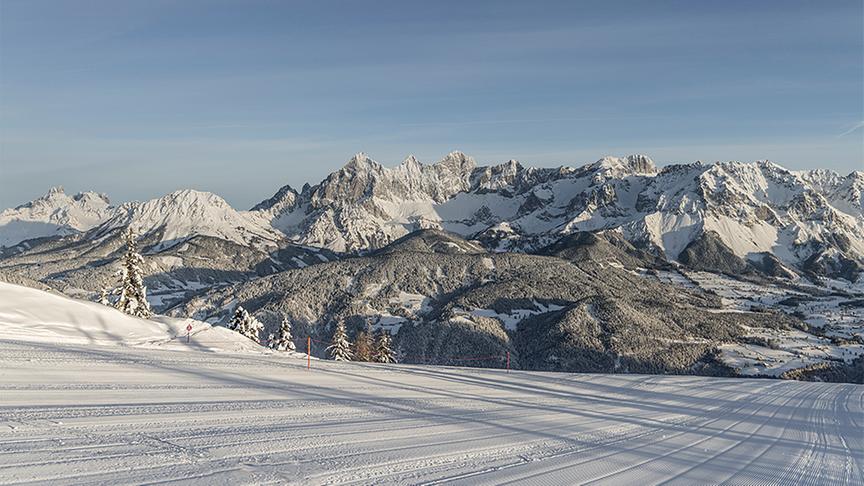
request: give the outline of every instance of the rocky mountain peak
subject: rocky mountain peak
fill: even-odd
[[[443,158],[443,159],[434,165],[446,170],[451,173],[465,176],[469,175],[476,167],[476,162],[473,158],[466,155],[460,151],[453,151]]]
[[[363,152],[359,152],[350,158],[342,169],[344,171],[352,173],[356,173],[370,171],[380,171],[383,167]]]
[[[605,156],[593,164],[592,167],[596,171],[605,173],[608,177],[618,178],[630,175],[655,175],[657,171],[655,164],[652,159],[644,155],[635,154],[624,157]]]
[[[496,166],[491,166],[475,170],[473,186],[475,190],[486,191],[494,191],[514,187],[518,179],[525,170],[519,162],[511,159],[507,162]]]
[[[422,168],[423,164],[412,154],[409,154],[403,161],[400,166],[415,168]]]
[[[266,211],[277,214],[293,207],[297,200],[299,193],[289,185],[285,185],[278,190],[274,196],[259,203],[254,206],[250,211]]]

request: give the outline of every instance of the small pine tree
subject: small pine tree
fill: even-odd
[[[381,329],[378,333],[374,358],[376,362],[383,363],[395,363],[396,361],[392,348],[392,340],[389,331]]]
[[[327,349],[330,353],[332,358],[337,361],[350,361],[352,358],[351,345],[348,339],[344,322],[338,320],[331,344]]]
[[[109,290],[105,288],[101,288],[100,294],[98,302],[103,305],[107,305],[105,306],[111,305],[109,297]]]
[[[130,226],[125,234],[126,242],[126,250],[121,263],[121,286],[119,290],[119,297],[115,305],[116,308],[127,314],[143,318],[149,318],[152,314],[146,298],[146,288],[143,284],[143,257],[138,253],[135,234]]]
[[[271,343],[270,347],[280,351],[295,351],[295,343],[294,345],[291,329],[291,324],[287,317],[283,317],[278,335],[274,336],[273,334],[270,335]]]
[[[355,351],[355,361],[373,361],[375,353],[375,344],[373,340],[373,335],[371,329],[368,328],[361,332],[357,336],[354,347]]]
[[[241,306],[238,306],[232,319],[229,324],[229,328],[241,334],[257,343],[259,340],[259,334],[263,326],[261,322],[256,319]]]

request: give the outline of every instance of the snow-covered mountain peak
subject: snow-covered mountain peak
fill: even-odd
[[[636,154],[623,157],[605,156],[590,166],[593,170],[604,173],[607,177],[618,178],[625,177],[629,175],[655,175],[657,172],[656,166],[652,159],[644,155]]]
[[[54,207],[58,209],[71,203],[77,203],[84,208],[94,210],[103,207],[108,207],[111,203],[106,195],[90,191],[78,193],[70,196],[65,193],[63,186],[58,185],[50,188],[46,194],[39,197],[33,201],[18,207],[34,207],[38,206],[47,207]]]
[[[379,171],[384,168],[382,165],[372,159],[364,153],[360,152],[350,158],[347,163],[343,166],[342,170],[353,173],[368,171]]]
[[[864,171],[854,171],[845,176],[823,169],[818,169],[813,171],[797,172],[799,176],[823,195],[833,207],[856,218],[864,218]]]
[[[294,206],[300,194],[289,185],[285,185],[279,189],[275,195],[270,198],[259,203],[252,208],[251,211],[258,211],[270,213],[272,215],[277,215],[294,207]],[[304,188],[308,188],[308,183]]]
[[[435,165],[447,169],[450,173],[464,175],[469,175],[475,169],[477,165],[474,159],[460,151],[451,152]]]
[[[475,170],[472,185],[474,190],[485,191],[496,191],[514,187],[518,179],[526,169],[517,161],[512,159],[507,162],[496,166],[489,166]]]
[[[423,165],[413,154],[409,154],[402,162],[400,165],[408,167],[422,167]]]
[[[153,204],[172,205],[182,207],[190,207],[194,210],[199,210],[211,206],[223,208],[230,208],[230,205],[222,197],[210,192],[200,191],[192,189],[177,190],[155,200],[147,202]]]
[[[764,204],[779,205],[787,205],[807,189],[797,175],[776,164],[766,161],[747,163],[733,161],[731,162],[720,162],[710,165],[699,178],[700,186],[708,204],[721,207],[728,211],[739,210],[741,204],[759,206]]]
[[[85,231],[99,224],[112,215],[115,210],[106,196],[93,192],[83,192],[70,196],[66,194],[61,186],[54,186],[44,195],[28,203],[0,212],[0,247],[12,246],[26,240],[50,236],[67,235]]]
[[[235,210],[221,197],[213,193],[187,189],[175,191],[159,198],[143,202],[126,203],[120,207],[120,213],[93,230],[95,238],[113,234],[116,229],[130,227],[141,236],[158,236],[159,248],[170,246],[198,235],[215,237],[245,245],[260,246],[271,246],[283,236],[271,227],[267,219],[257,212],[241,213]]]

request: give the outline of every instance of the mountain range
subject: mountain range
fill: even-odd
[[[844,175],[825,170],[791,171],[769,161],[677,164],[658,168],[647,156],[607,157],[582,167],[530,168],[512,160],[495,166],[478,166],[473,158],[454,151],[435,164],[423,164],[412,156],[390,169],[360,153],[319,183],[297,190],[287,185],[248,211],[238,211],[216,194],[184,189],[150,201],[112,205],[105,195],[89,192],[69,196],[60,187],[33,201],[0,213],[0,278],[13,282],[54,288],[70,295],[92,299],[102,289],[114,285],[125,227],[136,231],[148,266],[146,282],[155,310],[223,323],[240,301],[271,328],[287,316],[304,332],[324,339],[335,321],[346,321],[354,333],[368,324],[393,330],[404,355],[442,355],[441,349],[458,341],[460,351],[506,347],[523,366],[543,369],[734,373],[719,357],[720,345],[751,339],[746,329],[812,332],[806,301],[830,294],[838,285],[861,286],[864,266],[864,172]],[[770,316],[728,308],[730,299],[699,286],[703,273],[725,279],[723,285],[772,285],[800,298],[801,306],[783,309],[768,301]],[[860,330],[845,328],[832,338],[864,343]]]
[[[360,153],[315,186],[306,185],[299,191],[287,185],[248,211],[236,211],[218,195],[190,190],[177,191],[157,199],[112,206],[105,195],[89,192],[68,196],[58,187],[39,199],[0,213],[0,244],[4,255],[26,252],[33,239],[67,237],[98,243],[118,228],[129,226],[153,243],[150,252],[162,252],[195,237],[208,237],[262,251],[288,245],[321,248],[344,254],[378,249],[417,229],[440,228],[478,242],[491,251],[533,252],[569,234],[613,230],[635,246],[670,261],[690,261],[688,248],[708,246],[723,253],[732,268],[776,268],[778,272],[857,279],[864,262],[864,172],[857,171],[843,176],[827,170],[790,171],[768,161],[673,165],[660,169],[646,156],[608,157],[578,168],[526,168],[514,160],[495,166],[478,166],[472,158],[455,151],[437,163],[424,165],[411,155],[395,168],[387,168]]]

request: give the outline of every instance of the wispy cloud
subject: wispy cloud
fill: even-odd
[[[847,135],[849,135],[860,129],[864,128],[864,121],[859,121],[850,128],[843,132],[838,135],[837,134],[837,138],[843,137]]]

